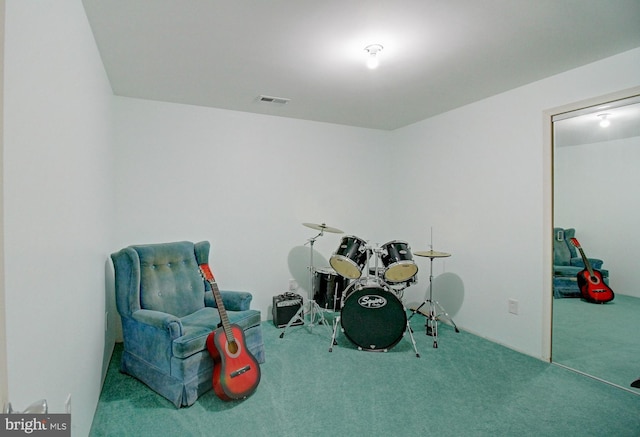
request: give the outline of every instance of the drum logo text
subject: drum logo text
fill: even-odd
[[[364,295],[358,299],[358,304],[365,308],[379,308],[383,307],[387,304],[387,300],[383,297],[378,295]]]

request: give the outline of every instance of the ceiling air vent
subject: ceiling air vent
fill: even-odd
[[[269,103],[278,104],[284,105],[290,101],[290,99],[279,97],[268,96],[264,95],[260,95],[258,99],[261,102]]]

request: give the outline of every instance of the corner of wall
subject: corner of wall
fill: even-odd
[[[0,282],[0,405],[5,405],[8,401],[7,355],[6,350],[5,294],[4,279],[4,201],[3,195],[4,165],[3,157],[4,143],[4,131],[3,127],[4,115],[4,46],[5,0],[0,0],[0,278],[3,278]]]

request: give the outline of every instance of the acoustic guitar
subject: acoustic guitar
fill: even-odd
[[[208,264],[199,264],[200,271],[203,277],[211,286],[220,317],[222,326],[217,328],[208,335],[206,342],[208,350],[214,361],[214,369],[212,381],[214,391],[219,398],[226,401],[242,399],[252,394],[256,389],[260,381],[261,375],[259,364],[253,355],[246,347],[245,333],[239,325],[230,323],[217,284]]]
[[[577,274],[578,285],[581,292],[582,297],[586,300],[593,303],[605,303],[614,299],[614,291],[605,283],[601,272],[593,269],[580,244],[576,238],[570,238],[571,243],[578,249],[582,258],[585,268]]]

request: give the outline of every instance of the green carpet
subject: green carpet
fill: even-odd
[[[122,351],[121,344],[116,346],[92,427],[90,436],[315,436],[326,435],[349,436],[443,435],[452,436],[640,436],[640,397],[559,367],[521,354],[465,332],[455,333],[450,327],[439,324],[439,349],[432,348],[432,338],[425,335],[423,317],[417,316],[411,320],[421,358],[416,358],[407,335],[388,353],[360,352],[340,334],[337,344],[329,354],[330,335],[325,326],[291,328],[283,339],[279,338],[280,331],[269,322],[263,323],[267,361],[261,366],[262,379],[256,392],[245,401],[223,402],[210,390],[191,407],[178,409],[136,380],[120,373],[117,367]]]
[[[631,382],[640,377],[640,316],[640,299],[624,295],[617,294],[614,300],[605,304],[592,304],[579,299],[555,299],[553,303],[553,361],[624,387],[640,394],[640,389],[630,388]]]

